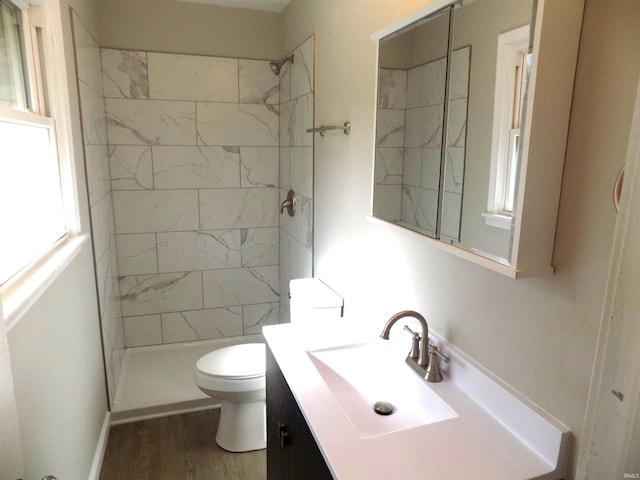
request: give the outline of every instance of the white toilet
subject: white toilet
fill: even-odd
[[[219,423],[216,436],[216,443],[224,449],[233,452],[244,452],[266,448],[265,366],[265,345],[258,343],[249,343],[230,346],[206,354],[197,361],[195,371],[195,382],[199,389],[208,395],[222,401]],[[290,282],[291,311],[291,322],[303,321],[308,318],[336,318],[342,315],[343,299],[318,279],[297,279]]]
[[[206,354],[197,361],[195,373],[195,384],[206,394],[222,401],[216,440],[217,444],[224,449],[233,452],[240,452],[263,449],[266,445],[264,426],[265,420],[265,345],[258,343],[249,343],[230,346]]]

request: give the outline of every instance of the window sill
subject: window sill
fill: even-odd
[[[494,213],[487,213],[489,212],[480,214],[484,217],[486,225],[506,230],[511,230],[513,218],[513,216],[509,215],[502,215]]]
[[[6,325],[9,332],[26,312],[31,307],[77,255],[90,236],[84,234],[61,240],[47,255],[17,278],[8,282],[0,290],[0,297],[2,301],[2,308]]]

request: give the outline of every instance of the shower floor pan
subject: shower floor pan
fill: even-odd
[[[132,348],[128,348],[125,353],[121,372],[111,413],[111,419],[113,424],[130,422],[150,418],[216,407],[220,402],[206,395],[198,389],[194,382],[194,370],[196,361],[206,353],[234,344],[264,341],[261,334],[248,336]]]

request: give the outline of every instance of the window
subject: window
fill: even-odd
[[[69,228],[63,203],[63,190],[58,157],[56,123],[48,105],[48,85],[44,59],[48,50],[44,47],[43,22],[44,16],[43,7],[29,5],[21,0],[0,0],[0,286],[4,295],[8,285],[29,271],[29,267],[42,260],[68,234]]]
[[[488,225],[510,230],[515,208],[520,140],[520,126],[528,75],[531,63],[531,55],[529,51],[529,25],[498,36],[498,44],[494,112],[490,182],[487,213],[483,214]]]
[[[0,237],[0,249],[3,253],[3,260],[0,264],[0,283],[3,284],[26,266],[46,252],[62,237],[66,234],[54,137],[53,123],[27,114],[25,120],[21,121],[15,118],[0,118],[0,144],[2,148],[2,159],[0,163],[0,197],[2,229],[3,233]]]
[[[27,109],[26,100],[25,80],[23,69],[23,46],[22,38],[21,12],[14,6],[2,0],[0,4],[0,46],[1,50],[0,59],[0,102],[23,110]]]

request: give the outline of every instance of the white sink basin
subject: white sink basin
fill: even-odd
[[[404,362],[404,358],[390,348],[384,340],[365,343],[307,351],[309,357],[347,416],[362,438],[371,437],[397,432],[458,417],[457,413],[452,409]],[[394,408],[392,415],[382,416],[374,411],[374,404],[379,401],[390,402]]]

